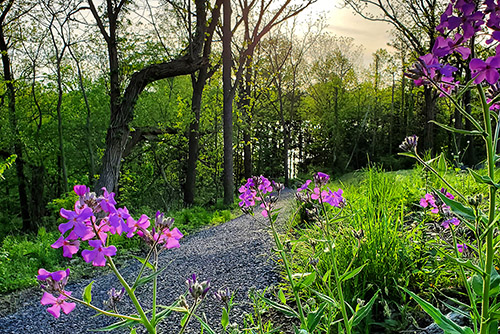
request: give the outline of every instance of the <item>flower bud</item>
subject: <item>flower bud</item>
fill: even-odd
[[[198,282],[195,274],[192,274],[191,278],[185,281],[189,291],[189,292],[193,298],[193,299],[197,300],[201,298],[202,300],[206,295],[207,293],[210,288],[210,284],[209,281]]]
[[[418,141],[418,136],[414,135],[406,137],[402,144],[399,146],[401,150],[408,152],[415,152],[417,147]]]

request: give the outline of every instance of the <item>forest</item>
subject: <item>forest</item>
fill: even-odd
[[[498,210],[497,206],[500,111],[500,3],[496,0],[342,0],[320,9],[321,0],[0,0],[0,277],[0,306],[16,291],[44,282],[41,303],[55,317],[72,312],[76,302],[120,321],[106,330],[128,327],[134,334],[139,327],[151,333],[161,332],[159,322],[174,312],[183,314],[179,333],[183,333],[191,319],[210,334],[213,323],[195,314],[210,288],[210,281],[200,281],[195,274],[185,273],[188,291],[170,306],[157,305],[157,289],[163,274],[161,250],[184,247],[178,240],[207,226],[228,230],[243,212],[266,220],[270,258],[278,269],[277,280],[258,293],[247,290],[254,312],[233,328],[229,318],[236,292],[214,291],[216,298],[225,304],[220,319],[221,333],[397,333],[437,325],[448,334],[497,333],[500,315]],[[364,20],[388,25],[392,40],[368,56],[355,38],[333,34],[328,28],[327,14],[343,7]],[[65,289],[71,263],[78,280],[91,279],[96,271],[85,271],[83,261],[114,273],[123,287],[120,294],[113,288],[106,309],[91,304],[93,280],[84,288],[81,301]],[[134,284],[128,284],[120,272],[131,257],[141,262]],[[116,305],[126,293],[138,312],[129,316],[119,313]],[[152,286],[152,305],[141,305],[135,289]],[[273,319],[272,309],[287,318]],[[52,248],[62,248],[64,253],[54,255]]]
[[[6,1],[2,4],[1,39],[3,68],[0,157],[13,166],[4,172],[0,197],[0,222],[3,230],[18,229],[33,231],[44,224],[48,204],[68,193],[74,184],[87,184],[98,190],[104,186],[111,190],[132,210],[147,206],[165,210],[183,206],[215,204],[222,198],[230,204],[235,190],[225,188],[225,157],[232,155],[232,177],[237,184],[251,175],[268,175],[289,185],[290,180],[317,169],[340,175],[378,162],[391,171],[411,166],[407,160],[396,158],[399,143],[407,135],[416,134],[423,138],[423,146],[433,153],[442,148],[455,162],[470,165],[476,161],[473,141],[465,136],[451,137],[427,121],[434,120],[464,128],[468,126],[451,106],[439,102],[431,91],[414,85],[403,73],[415,59],[430,49],[435,37],[427,31],[437,24],[444,3],[435,3],[431,13],[415,7],[411,16],[405,13],[405,2],[395,9],[394,20],[401,23],[393,33],[392,54],[382,47],[374,53],[368,68],[362,62],[363,47],[350,38],[328,34],[322,17],[305,17],[300,14],[315,1],[239,1],[232,4],[229,83],[232,122],[225,122],[223,107],[223,68],[221,3],[180,1],[110,1],[99,3],[80,1]],[[425,14],[435,18],[425,30],[415,31],[422,23],[415,20]]]

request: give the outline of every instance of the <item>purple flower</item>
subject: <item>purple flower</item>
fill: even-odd
[[[197,300],[200,298],[204,298],[209,290],[210,289],[210,285],[209,281],[198,282],[195,274],[192,274],[191,277],[186,280],[186,284],[189,292],[193,298],[193,299]]]
[[[459,253],[462,253],[468,248],[466,244],[457,244],[457,248]]]
[[[74,231],[72,231],[68,236],[66,239],[62,234],[61,236],[56,242],[51,245],[51,247],[56,249],[62,247],[63,247],[63,256],[65,257],[72,258],[72,255],[77,253],[79,249],[80,243],[78,239],[78,237]]]
[[[86,207],[78,213],[78,212],[67,210],[61,207],[60,214],[61,216],[69,220],[68,222],[59,225],[59,231],[64,234],[64,233],[74,227],[74,231],[78,237],[84,238],[90,232],[88,225],[84,222],[93,215],[92,209]]]
[[[309,184],[313,181],[311,180],[307,180],[302,186],[297,189],[297,192],[300,192],[308,188]]]
[[[125,206],[124,208],[120,208],[116,209],[113,213],[109,215],[109,223],[112,228],[111,228],[110,232],[113,234],[117,234],[121,235],[123,231],[129,232],[129,228],[125,222],[130,216],[128,209]]]
[[[259,178],[259,182],[258,189],[259,190],[264,194],[272,192],[273,188],[271,183],[268,179],[261,175]]]
[[[450,224],[457,226],[460,224],[460,220],[455,217],[452,218],[447,220],[442,223],[441,226],[442,226],[446,229],[450,227]]]
[[[432,50],[432,54],[439,58],[444,57],[454,52],[458,52],[462,57],[462,59],[466,59],[470,56],[471,50],[461,44],[464,42],[462,35],[457,33],[454,39],[449,38],[445,38],[441,36],[437,37],[434,45]]]
[[[103,247],[101,240],[90,240],[89,245],[95,249],[93,250],[82,250],[82,256],[87,263],[91,262],[95,266],[105,266],[106,262],[105,256],[112,256],[116,255],[117,250],[115,246]]]
[[[452,200],[454,200],[455,197],[450,193],[446,191],[448,190],[445,188],[441,188],[440,191],[443,195],[444,193],[446,197]]]
[[[109,213],[113,212],[115,208],[114,206],[117,204],[114,198],[115,194],[116,193],[111,192],[110,194],[104,186],[102,189],[103,190],[103,194],[102,196],[98,198],[99,203],[103,211],[105,211]]]
[[[57,298],[48,292],[44,292],[44,294],[41,300],[41,305],[53,305],[46,310],[56,318],[59,318],[61,309],[65,314],[68,314],[75,308],[76,304],[66,301],[67,297],[63,295],[59,295]],[[71,292],[63,292],[67,295],[71,295]]]
[[[486,62],[480,59],[476,58],[471,60],[469,67],[472,72],[472,74],[475,78],[474,83],[478,84],[482,83],[485,79],[490,85],[494,85],[499,79],[500,75],[497,69],[500,68],[500,56],[495,56],[487,58]]]
[[[86,193],[90,192],[90,190],[87,186],[83,185],[75,185],[74,187],[74,191],[79,197],[83,197]]]
[[[341,207],[344,203],[344,198],[342,197],[343,191],[340,187],[337,191],[338,192],[332,192],[329,188],[328,191],[323,191],[322,195],[323,197],[323,201],[335,207]]]
[[[329,175],[321,172],[317,172],[313,177],[316,187],[320,187],[326,185],[330,177]]]
[[[70,272],[69,268],[65,270],[56,271],[51,273],[46,270],[42,268],[38,269],[38,274],[37,279],[41,281],[45,281],[50,278],[51,279],[56,282],[65,282]]]

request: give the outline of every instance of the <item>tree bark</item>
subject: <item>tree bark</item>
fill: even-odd
[[[6,6],[0,17],[0,49],[4,75],[4,80],[6,84],[7,90],[6,94],[7,96],[9,115],[9,119],[13,140],[14,152],[17,156],[16,163],[16,171],[18,179],[18,189],[20,208],[24,231],[31,231],[35,230],[35,227],[29,213],[29,205],[26,188],[26,177],[24,173],[24,164],[22,143],[19,137],[19,133],[16,114],[16,106],[14,79],[11,70],[11,63],[8,51],[8,47],[5,38],[4,26],[7,13],[12,7],[14,0],[10,0]]]
[[[234,200],[233,156],[233,131],[232,106],[234,94],[234,90],[232,89],[231,76],[232,61],[231,46],[232,35],[231,28],[231,0],[224,0],[223,7],[223,35],[222,39],[223,43],[223,52],[222,56],[223,60],[223,128],[224,150],[224,173],[223,177],[224,191],[224,204],[229,205],[233,204]]]

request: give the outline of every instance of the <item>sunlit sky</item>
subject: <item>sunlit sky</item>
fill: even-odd
[[[353,13],[353,11],[350,7],[342,8],[343,0],[318,0],[315,4],[311,5],[310,14],[327,11],[326,16],[328,25],[325,30],[334,35],[350,37],[354,38],[355,44],[363,46],[365,50],[363,59],[366,66],[371,62],[373,52],[380,48],[385,48],[389,51],[393,50],[386,44],[391,40],[390,32],[391,26],[383,22],[375,22],[369,21]]]

